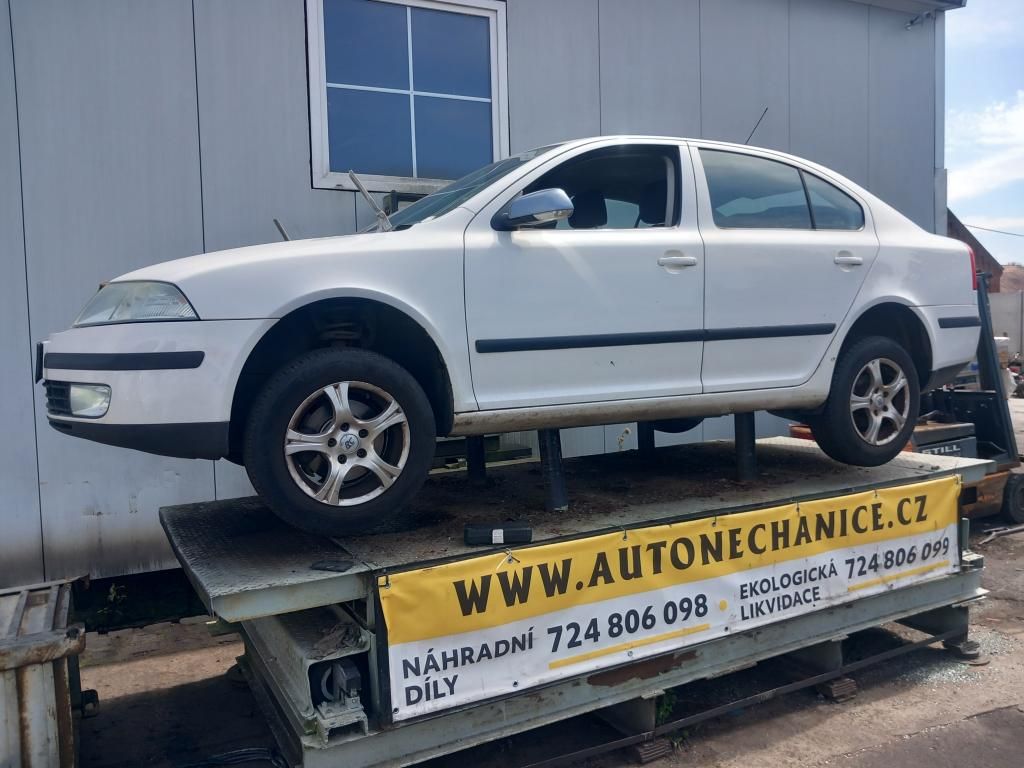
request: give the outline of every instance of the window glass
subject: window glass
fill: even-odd
[[[430,178],[460,177],[488,163],[493,159],[490,104],[473,101],[446,99],[429,96],[415,96],[417,169],[419,176]]]
[[[373,168],[376,175],[413,176],[411,143],[408,129],[410,118],[408,98],[402,95],[380,92],[344,89],[328,89],[328,134],[332,169],[345,173],[350,169]]]
[[[864,215],[861,206],[848,195],[832,185],[810,174],[804,173],[804,179],[810,199],[815,229],[858,230],[864,226]]]
[[[812,229],[812,223],[799,171],[785,164],[753,156],[714,150],[701,149],[700,154],[707,181],[714,221],[719,228],[777,228]]]
[[[539,156],[557,148],[557,144],[524,152],[480,168],[464,177],[402,209],[389,218],[396,228],[406,228],[416,224],[442,215],[456,208],[485,188]]]
[[[676,186],[678,154],[674,148],[666,146],[626,146],[595,150],[566,161],[530,184],[524,193],[551,188],[562,188],[573,202],[574,211],[571,216],[554,224],[555,229],[631,229],[674,225],[679,197]]]
[[[331,172],[433,179],[453,179],[493,160],[496,154],[494,126],[497,116],[491,81],[498,75],[492,66],[491,41],[496,12],[473,13],[424,7],[414,0],[398,3],[369,0],[322,0],[327,112],[327,166]]]
[[[324,39],[326,44],[325,59],[327,83],[342,83],[351,85],[409,89],[408,48],[406,26],[407,9],[401,5],[363,0],[323,0]]]
[[[488,20],[484,17],[414,7],[411,12],[412,26],[412,52],[415,86],[417,91],[487,98],[491,98],[490,55],[490,33]]]

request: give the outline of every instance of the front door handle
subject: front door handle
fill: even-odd
[[[697,265],[697,258],[692,256],[676,255],[664,255],[658,258],[658,265],[663,267],[672,268],[681,268]]]
[[[847,252],[841,252],[834,257],[834,263],[841,266],[858,266],[863,264],[863,257],[855,256]]]

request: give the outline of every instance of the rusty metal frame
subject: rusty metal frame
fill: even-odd
[[[819,685],[862,669],[940,642],[955,640],[963,634],[963,629],[954,628],[925,638],[916,642],[906,643],[884,652],[849,663],[835,669],[808,677],[723,704],[658,726],[650,730],[610,741],[522,766],[522,768],[553,768],[628,747],[646,743],[696,724],[758,704],[766,702],[786,694]]]
[[[71,581],[57,581],[10,589],[0,590],[0,764],[30,768],[37,766],[73,766],[75,762],[74,720],[72,716],[72,697],[79,690],[76,656],[85,649],[85,630],[80,624],[68,624],[71,605]]]

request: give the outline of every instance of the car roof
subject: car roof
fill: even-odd
[[[890,215],[886,218],[898,220],[917,228],[915,224],[863,187],[835,170],[807,158],[795,155],[776,149],[752,145],[701,138],[655,135],[631,134],[619,134],[617,135],[593,136],[560,142],[557,146],[562,149],[575,148],[598,142],[669,142],[735,151],[744,152],[802,167],[811,171],[858,198],[872,210],[872,216],[877,219],[884,209]]]
[[[550,146],[564,148],[581,146],[596,142],[644,142],[648,141],[685,143],[711,146],[729,150],[736,150],[768,155],[817,166],[818,164],[805,158],[790,154],[784,151],[772,148],[748,144],[701,138],[660,135],[630,134],[615,134],[611,135],[593,136],[559,142]]]

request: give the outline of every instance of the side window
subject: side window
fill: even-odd
[[[832,185],[812,175],[805,173],[803,175],[811,205],[815,229],[848,230],[860,230],[864,225],[864,215],[861,206],[848,195]]]
[[[678,149],[672,146],[634,145],[607,148],[591,151],[566,161],[537,179],[525,189],[524,193],[553,188],[561,188],[568,194],[574,205],[574,214],[556,223],[554,229],[631,229],[672,226],[678,218]]]
[[[715,150],[699,149],[709,191],[714,222],[719,228],[767,228],[812,229],[812,221],[799,170],[779,162],[753,156]]]

